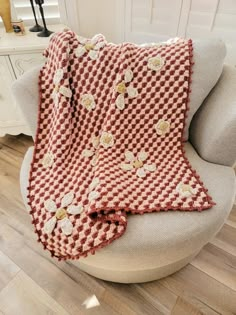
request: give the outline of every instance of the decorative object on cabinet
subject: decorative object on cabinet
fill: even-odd
[[[31,32],[40,32],[44,29],[43,28],[40,24],[39,26],[36,16],[34,5],[33,0],[30,0],[30,2],[31,6],[35,21],[35,25],[28,30]]]
[[[35,0],[36,4],[39,6],[39,10],[42,18],[44,28],[43,28],[42,32],[38,33],[37,36],[40,37],[49,37],[53,32],[49,30],[48,30],[45,19],[44,12],[42,5],[44,2],[44,0]]]
[[[3,21],[4,26],[7,33],[10,32],[14,31],[13,30],[11,22],[11,13],[10,4],[10,0],[0,0],[0,15]]]
[[[0,44],[1,42],[0,51],[0,138],[6,134],[12,134],[14,135],[23,133],[31,136],[31,132],[13,98],[11,90],[11,86],[16,79],[20,77],[23,73],[32,68],[43,63],[45,58],[42,55],[43,50],[48,46],[49,38],[38,38],[35,34],[28,31],[26,27],[26,34],[24,37],[16,36],[12,33],[5,33],[4,29],[0,27]],[[64,29],[65,25],[51,25],[52,30],[56,32]]]
[[[24,25],[23,20],[20,19],[16,21],[12,21],[12,25],[14,33],[19,36],[27,34],[25,33],[25,29]]]

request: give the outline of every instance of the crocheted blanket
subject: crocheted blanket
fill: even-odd
[[[183,148],[183,134],[190,90],[192,58],[192,40],[178,39],[145,47],[127,43],[117,45],[107,42],[101,34],[89,39],[82,38],[69,31],[64,31],[53,36],[45,53],[47,59],[40,73],[39,79],[40,99],[38,118],[38,127],[28,190],[28,197],[33,223],[39,240],[52,255],[62,259],[77,259],[107,245],[122,235],[126,230],[128,214],[141,214],[163,210],[201,210],[210,208],[213,204],[212,200],[203,184],[187,160]]]

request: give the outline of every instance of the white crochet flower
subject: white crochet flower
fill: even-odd
[[[86,94],[82,95],[80,102],[82,106],[83,106],[89,111],[93,110],[94,108],[95,110],[96,104],[94,98],[92,94]]]
[[[163,58],[158,55],[154,57],[148,59],[148,65],[147,65],[149,69],[156,71],[160,71],[163,66],[164,66],[165,62]]]
[[[45,224],[43,228],[43,232],[47,234],[53,233],[52,232],[56,226],[56,225],[58,221],[59,226],[64,234],[67,235],[71,235],[73,230],[73,226],[69,218],[67,217],[70,215],[77,215],[82,213],[84,209],[82,204],[74,205],[70,205],[73,201],[74,197],[74,193],[73,192],[69,192],[62,198],[61,202],[60,207],[57,207],[56,203],[51,199],[46,200],[44,203],[46,210],[53,214],[53,215]]]
[[[93,157],[91,161],[92,166],[95,166],[98,160],[98,152],[96,152],[97,147],[98,148],[100,141],[100,137],[93,136],[91,139],[92,147],[91,149],[84,149],[82,152],[82,157],[87,158]]]
[[[113,146],[114,144],[114,139],[113,135],[109,132],[103,131],[100,138],[100,144],[106,149]]]
[[[78,36],[77,37],[80,43],[75,52],[76,57],[80,58],[81,57],[85,54],[88,53],[88,56],[91,58],[89,59],[96,60],[99,56],[99,50],[103,48],[106,44],[105,40],[103,41],[99,41],[99,39],[101,35],[95,35],[92,39],[88,39]]]
[[[104,131],[105,132],[102,132],[101,136],[94,136],[91,138],[92,148],[88,149],[84,149],[82,152],[82,157],[86,158],[90,158],[92,157],[91,163],[94,167],[96,165],[98,160],[99,154],[97,150],[96,149],[101,145],[106,149],[114,145],[114,138],[112,134]]]
[[[54,75],[53,81],[54,85],[54,89],[52,95],[54,102],[55,105],[58,106],[59,98],[60,95],[62,95],[67,98],[70,98],[72,95],[72,91],[68,88],[64,86],[60,86],[60,83],[63,78],[64,73],[63,70],[64,69],[57,69]]]
[[[52,152],[50,151],[46,153],[41,160],[41,164],[42,164],[44,168],[48,168],[52,166],[54,162],[54,156]]]
[[[115,103],[118,109],[123,110],[125,106],[125,94],[129,95],[128,96],[128,97],[133,98],[137,97],[138,93],[137,89],[135,88],[130,84],[127,83],[130,83],[132,81],[133,77],[133,73],[131,69],[127,69],[124,74],[124,79],[122,82],[119,76],[118,81],[118,82],[115,87],[115,91],[119,94],[116,99],[116,101]]]
[[[179,194],[181,197],[185,197],[187,198],[191,196],[196,194],[196,190],[192,188],[189,184],[179,183],[176,188],[176,190]]]
[[[100,193],[95,190],[99,184],[100,182],[99,178],[97,177],[95,177],[92,181],[89,186],[89,192],[88,199],[90,202],[94,200],[95,200],[100,197]]]
[[[162,119],[161,118],[155,126],[156,133],[161,136],[164,135],[170,131],[170,124],[169,122]]]
[[[154,164],[144,164],[144,161],[146,161],[148,157],[148,153],[144,152],[146,151],[141,151],[135,158],[134,154],[130,151],[126,151],[125,154],[126,161],[130,163],[121,163],[120,165],[121,169],[125,170],[126,171],[131,171],[135,169],[136,171],[137,176],[141,178],[145,177],[147,172],[154,172],[156,169],[156,165]]]

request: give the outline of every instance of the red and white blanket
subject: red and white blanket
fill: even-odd
[[[192,40],[178,39],[144,48],[130,43],[117,44],[107,43],[102,34],[90,39],[81,38],[69,30],[53,35],[46,53],[47,60],[40,73],[39,79],[40,99],[37,134],[35,143],[34,156],[31,168],[28,198],[33,222],[39,240],[52,255],[62,259],[77,259],[107,245],[124,234],[127,224],[127,214],[141,214],[163,210],[201,210],[210,208],[213,203],[197,174],[191,167],[183,152],[183,132],[187,113],[191,79],[192,53]]]

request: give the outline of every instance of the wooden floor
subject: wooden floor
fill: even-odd
[[[19,172],[24,154],[32,142],[31,138],[21,135],[16,137],[8,136],[0,139],[0,315],[24,315],[69,314],[73,315],[90,314],[107,315],[120,314],[124,315],[135,314],[161,314],[186,315],[207,314],[211,315],[222,314],[236,314],[236,205],[233,209],[225,225],[212,242],[205,247],[192,263],[173,275],[164,279],[144,284],[137,284],[127,285],[111,283],[96,279],[80,271],[69,263],[64,262],[60,263],[50,257],[47,252],[42,250],[40,245],[36,242],[29,216],[24,209],[19,190]],[[86,309],[85,299],[91,299],[94,294],[101,305]]]

